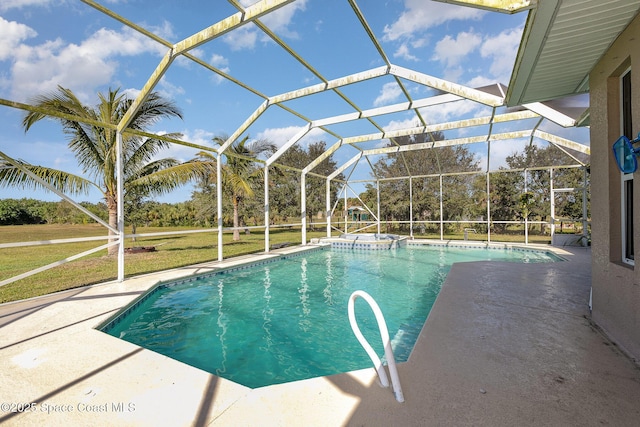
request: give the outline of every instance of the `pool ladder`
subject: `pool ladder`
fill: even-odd
[[[380,359],[361,332],[357,324],[355,317],[355,301],[358,297],[362,297],[369,305],[374,313],[377,321],[391,378],[393,392],[396,399],[400,403],[404,402],[404,398],[391,345],[387,326],[382,313],[378,305],[372,297],[364,291],[359,290],[352,293],[348,303],[348,314],[350,323],[353,331],[356,337],[367,353],[372,361],[377,372],[380,382],[383,387],[389,387],[389,381],[383,365]]]

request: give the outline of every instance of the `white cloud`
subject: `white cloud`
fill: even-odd
[[[0,4],[0,13],[8,10],[13,9],[19,8],[27,6],[43,6],[53,2],[50,0],[3,0]]]
[[[37,32],[26,25],[18,23],[14,21],[7,21],[0,16],[0,60],[5,60],[10,58],[15,49],[19,47],[21,42],[29,38],[37,36]]]
[[[411,128],[421,126],[420,122],[414,117],[403,120],[391,120],[387,125],[383,126],[384,131],[388,132],[391,131]],[[389,141],[388,137],[379,141],[375,147],[380,148],[388,146]]]
[[[175,58],[174,63],[176,65],[186,69],[191,69],[193,62],[193,61],[182,55],[180,55]],[[194,54],[195,49],[188,53],[190,53],[196,56],[198,56]]]
[[[218,147],[212,141],[215,135],[209,131],[201,129],[188,129],[181,131],[182,135],[179,139],[195,144],[207,147]],[[163,153],[163,157],[171,156],[181,161],[185,161],[194,158],[196,154],[199,150],[195,148],[183,146],[177,144],[173,144],[169,151]]]
[[[447,67],[451,67],[457,65],[469,54],[481,45],[482,39],[479,35],[472,32],[460,32],[455,39],[448,35],[436,43],[433,59],[437,60],[446,64]]]
[[[486,86],[497,83],[496,82],[496,80],[492,78],[488,77],[484,75],[478,75],[471,79],[466,85],[472,88],[477,88]]]
[[[390,82],[384,84],[378,96],[374,101],[374,106],[380,106],[392,103],[400,98],[402,94],[402,91],[398,84],[394,82]]]
[[[159,81],[157,92],[162,96],[167,99],[172,99],[176,98],[176,95],[183,95],[185,92],[184,88],[180,86],[176,86],[167,80],[166,76]]]
[[[255,139],[260,140],[266,140],[274,144],[278,147],[281,147],[303,129],[303,126],[287,126],[289,127],[275,128],[268,128],[260,132],[256,135]],[[322,140],[322,136],[326,135],[325,132],[318,128],[314,128],[304,136],[301,140],[296,143],[305,146],[310,143]]]
[[[148,29],[160,37],[166,40],[172,40],[177,37],[173,29],[172,23],[166,20],[159,26],[150,25],[150,26],[145,25]],[[167,50],[167,47],[163,47],[163,49]],[[117,1],[113,2],[117,4]]]
[[[11,81],[7,78],[1,74],[0,75],[0,91],[3,92],[11,88]]]
[[[216,148],[218,146],[212,142],[214,134],[208,131],[201,129],[189,129],[181,131],[181,136],[175,138],[190,143],[212,148]],[[195,158],[197,153],[202,150],[192,147],[190,147],[174,143],[172,143],[169,149],[164,150],[156,155],[155,160],[171,157],[183,162]],[[161,136],[168,134],[169,133],[165,131],[158,131],[154,133]]]
[[[418,61],[418,58],[410,53],[409,48],[406,43],[402,43],[394,53],[393,56],[395,57],[399,57],[406,60],[417,61]]]
[[[519,28],[509,29],[502,32],[496,36],[487,38],[483,43],[480,49],[481,56],[492,60],[489,71],[496,81],[503,83],[508,83],[513,67],[521,39],[523,28]]]
[[[230,72],[229,61],[226,57],[215,53],[210,57],[209,63],[221,71],[228,74]],[[213,81],[217,84],[220,84],[225,81],[225,78],[220,75],[214,73],[212,76]]]
[[[430,1],[418,0],[405,0],[405,10],[395,22],[390,25],[385,25],[383,40],[388,41],[414,37],[416,33],[421,33],[431,28],[453,20],[479,20],[486,12],[474,8],[454,6],[449,4]]]
[[[461,66],[457,66],[455,67],[451,67],[447,68],[444,70],[443,79],[444,79],[451,82],[459,82],[462,75],[463,75],[465,71]]]
[[[191,142],[195,144],[207,146],[213,146],[212,141],[215,135],[212,132],[201,129],[197,129],[193,130],[183,130],[183,140]]]
[[[485,107],[476,102],[465,100],[450,102],[443,104],[427,107],[420,109],[420,112],[428,123],[441,123],[448,122],[452,120],[459,120],[466,116],[473,116],[478,109],[482,109]]]
[[[283,146],[287,142],[294,136],[304,128],[301,126],[287,126],[289,127],[277,128],[268,128],[260,132],[256,135],[256,139],[260,140],[264,139],[269,141],[279,147]]]
[[[401,129],[405,129],[419,126],[420,125],[416,118],[410,118],[400,121],[394,120],[390,121],[387,125],[383,126],[384,131],[391,131]]]
[[[228,72],[229,70],[228,66],[229,62],[228,59],[221,55],[217,54],[213,54],[210,59],[210,63],[215,67],[220,69],[223,71]]]
[[[413,48],[420,48],[424,46],[426,46],[428,40],[426,39],[428,38],[420,38],[418,39],[412,39],[411,43],[410,43]]]
[[[521,152],[528,143],[528,140],[522,139],[511,139],[513,140],[492,141],[490,148],[490,170],[496,170],[500,167],[507,167],[506,158],[517,152]],[[486,167],[487,162],[486,149],[484,153],[478,153],[480,163],[479,163],[482,168]]]
[[[136,99],[141,92],[140,89],[134,88],[128,88],[121,91],[124,95],[125,93],[127,97],[131,99]]]
[[[296,32],[291,30],[289,26],[292,21],[294,15],[298,10],[303,11],[306,9],[306,4],[307,0],[300,0],[289,4],[261,18],[261,20],[268,28],[282,36],[290,38],[298,38],[299,36]]]
[[[22,43],[13,46],[9,59],[13,60],[10,79],[12,96],[18,100],[26,100],[34,95],[52,91],[59,85],[71,88],[81,100],[92,98],[97,86],[113,83],[113,78],[119,66],[118,58],[124,56],[134,56],[146,53],[161,55],[166,51],[165,47],[126,27],[118,31],[102,28],[80,43],[66,43],[63,39],[50,40],[38,45],[32,46]]]
[[[260,18],[260,21],[273,31],[279,35],[286,38],[295,39],[299,38],[299,34],[289,27],[293,19],[295,12],[305,10],[307,0],[298,0],[274,11]],[[253,49],[261,32],[256,25],[250,23],[227,34],[223,39],[230,47],[234,51],[246,49]],[[241,0],[240,2],[245,8],[256,1],[255,0]],[[264,36],[260,40],[265,43],[271,40],[268,36]]]
[[[23,45],[16,51],[15,60],[11,71],[12,75],[12,88],[13,96],[19,100],[23,100],[37,94],[49,92],[55,89],[57,85],[61,85],[72,88],[81,99],[86,99],[89,92],[93,92],[91,89],[97,85],[109,83],[116,67],[115,63],[99,56],[89,54],[77,45],[66,45],[60,38],[34,47]]]
[[[236,29],[225,36],[224,36],[223,40],[228,44],[232,51],[237,51],[245,49],[254,49],[258,34],[258,29],[252,23],[244,26],[244,27]]]
[[[163,56],[166,52],[167,48],[141,35],[126,26],[120,32],[103,28],[99,30],[86,40],[77,46],[69,45],[70,48],[78,50],[78,54],[84,56],[94,56],[104,58],[116,55],[131,56],[144,52],[151,51]]]

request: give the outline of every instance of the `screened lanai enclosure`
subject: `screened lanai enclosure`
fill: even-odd
[[[298,245],[311,243],[310,231],[329,237],[345,233],[396,233],[416,238],[473,240],[487,242],[551,243],[559,233],[587,242],[589,237],[589,184],[588,97],[576,95],[563,101],[508,105],[509,75],[503,80],[489,69],[478,71],[480,77],[462,81],[454,73],[433,73],[429,58],[405,57],[392,31],[399,18],[378,13],[379,3],[348,0],[324,2],[281,0],[199,2],[191,7],[191,19],[178,21],[178,16],[162,15],[163,2],[144,1],[127,4],[81,0],[66,24],[97,26],[110,35],[110,50],[126,44],[130,56],[117,73],[140,73],[135,86],[123,91],[131,100],[115,123],[100,116],[59,109],[60,104],[41,104],[16,92],[0,102],[4,113],[19,125],[25,115],[34,114],[46,119],[42,126],[60,126],[99,134],[114,141],[114,215],[108,220],[86,208],[72,186],[38,168],[39,153],[18,156],[19,141],[4,141],[1,152],[3,188],[44,189],[67,202],[104,227],[104,233],[56,241],[33,240],[0,243],[0,249],[96,240],[98,246],[2,281],[3,285],[108,248],[117,249],[118,281],[125,278],[125,247],[132,238],[191,233],[214,239],[211,259],[224,259],[224,236],[234,232],[263,235],[264,251],[273,250],[272,234],[281,229],[300,230]],[[188,230],[132,234],[126,213],[126,180],[136,171],[128,169],[131,143],[150,140],[162,141],[186,163],[196,166],[192,182],[175,173],[181,185],[194,185],[201,195],[206,193],[213,223]],[[487,2],[477,13],[489,14],[513,30],[492,54],[513,45],[509,69],[519,71],[514,61],[531,2],[525,1],[504,11],[500,2]],[[136,118],[157,92],[173,99],[178,108],[197,107],[198,119],[171,117],[146,130],[134,125]],[[36,86],[56,91],[56,85],[82,95],[81,74],[60,71],[53,86],[32,82]],[[228,167],[236,164],[251,172],[253,190],[238,197]],[[435,14],[477,9],[435,1],[429,3]],[[299,26],[322,25],[323,30],[304,37],[294,35],[296,19]],[[249,49],[229,48],[230,42],[250,39],[258,41]],[[197,85],[197,93],[187,96],[170,89]],[[233,64],[223,60],[223,50],[240,55]],[[325,41],[328,30],[343,41],[338,44]],[[120,79],[116,73],[107,84],[117,88]],[[47,37],[61,41],[51,28],[46,30]],[[256,155],[250,149],[260,144],[266,148]],[[84,94],[92,105],[97,97]],[[330,10],[319,18],[318,8]],[[67,64],[82,71],[81,63]],[[99,45],[77,47],[103,49]]]

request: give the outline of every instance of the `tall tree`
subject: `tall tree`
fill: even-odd
[[[265,140],[257,140],[249,141],[249,135],[230,145],[223,153],[225,161],[221,164],[223,193],[227,194],[231,199],[233,207],[233,241],[240,240],[239,228],[240,224],[239,208],[244,199],[255,197],[255,191],[263,182],[264,171],[262,167],[257,166],[255,161],[261,155],[274,152],[276,149],[275,145]],[[209,152],[201,152],[197,154],[202,162],[211,165],[215,165],[216,161],[215,157]],[[212,189],[216,187],[212,181],[216,179],[215,174],[209,174],[202,186]],[[225,143],[227,137],[219,136],[212,138],[214,142],[221,146]]]
[[[438,175],[448,173],[478,171],[478,161],[473,153],[463,146],[446,146],[391,154],[374,164],[374,176],[381,179],[404,178],[383,181],[380,186],[381,216],[387,220],[407,220],[410,215],[408,175],[414,177],[430,175],[434,176],[413,179],[413,217],[420,220],[436,220],[440,218],[440,182]],[[475,190],[473,175],[460,175],[443,177],[443,220],[461,220],[471,215],[469,200]],[[387,146],[418,144],[444,140],[445,136],[440,131],[396,138]],[[375,206],[376,190],[373,185],[367,185],[367,191],[362,195],[363,201]]]
[[[270,192],[270,203],[273,208],[273,212],[285,217],[292,217],[300,214],[301,173],[283,169],[273,176]],[[309,144],[306,148],[295,145],[290,148],[278,159],[278,163],[298,169],[304,169],[326,151],[326,143],[322,141],[317,141]],[[312,175],[307,175],[305,183],[306,205],[307,216],[312,223],[314,214],[325,211],[326,203],[326,183],[325,179]],[[326,177],[336,170],[337,164],[331,155],[317,165],[312,172]],[[334,180],[331,184],[331,197],[334,201],[338,191],[339,183]],[[335,177],[337,181],[344,179],[342,173]]]
[[[60,170],[21,162],[21,168],[6,162],[0,165],[0,185],[27,188],[38,188],[42,185],[23,172],[23,168],[33,173],[58,190],[75,195],[85,193],[91,188],[97,188],[103,195],[109,214],[109,224],[115,229],[117,225],[117,176],[116,133],[114,129],[134,102],[117,89],[98,94],[99,102],[95,107],[84,105],[70,89],[59,86],[57,92],[36,97],[31,103],[40,112],[27,112],[22,123],[26,133],[35,123],[49,116],[41,111],[54,113],[53,118],[59,121],[69,140],[69,147],[82,169],[84,175],[80,176]],[[164,194],[189,181],[203,172],[206,165],[198,162],[182,163],[172,158],[156,158],[163,151],[171,144],[160,139],[143,137],[125,133],[123,137],[123,187],[125,200],[129,196],[139,197]],[[182,117],[181,110],[171,102],[152,91],[130,120],[129,129],[145,131],[164,117]],[[117,248],[112,246],[109,250],[110,255],[117,252]],[[111,230],[108,234],[113,238]],[[169,134],[174,137],[178,134]]]
[[[490,199],[491,221],[509,221],[518,219],[520,182],[522,177],[520,172],[508,172],[508,168],[501,167],[500,170],[505,172],[498,172],[490,174]],[[507,228],[507,223],[503,222],[494,222],[493,226],[498,233],[504,233]]]
[[[560,166],[568,164],[574,164],[576,162],[556,147],[550,144],[545,147],[540,147],[531,143],[521,152],[512,154],[506,158],[507,165],[513,169],[519,169]],[[528,169],[527,174],[526,190],[530,193],[533,200],[528,210],[531,218],[536,218],[542,221],[547,221],[549,216],[551,199],[550,182],[551,177],[548,169]],[[582,216],[582,199],[581,192],[576,199],[576,193],[572,192],[555,193],[555,205],[556,213],[563,214],[577,218]],[[554,181],[554,188],[577,188],[583,186],[583,171],[578,168],[555,168],[553,177]],[[519,179],[511,189],[521,194],[525,194],[524,179]],[[576,157],[587,162],[587,157],[575,152]],[[545,226],[541,223],[541,229]]]

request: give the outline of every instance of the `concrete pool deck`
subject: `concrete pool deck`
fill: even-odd
[[[278,426],[473,425],[478,426],[549,425],[594,425],[637,426],[640,414],[640,368],[590,322],[588,305],[590,282],[590,248],[568,248],[561,253],[568,262],[526,264],[474,262],[453,265],[408,362],[397,365],[406,403],[396,402],[390,389],[379,388],[373,368],[339,375],[255,389],[249,389],[93,329],[160,280],[166,280],[273,255],[263,254],[163,272],[0,306],[0,424],[15,425],[214,426]],[[297,249],[288,248],[274,252],[287,253]]]

